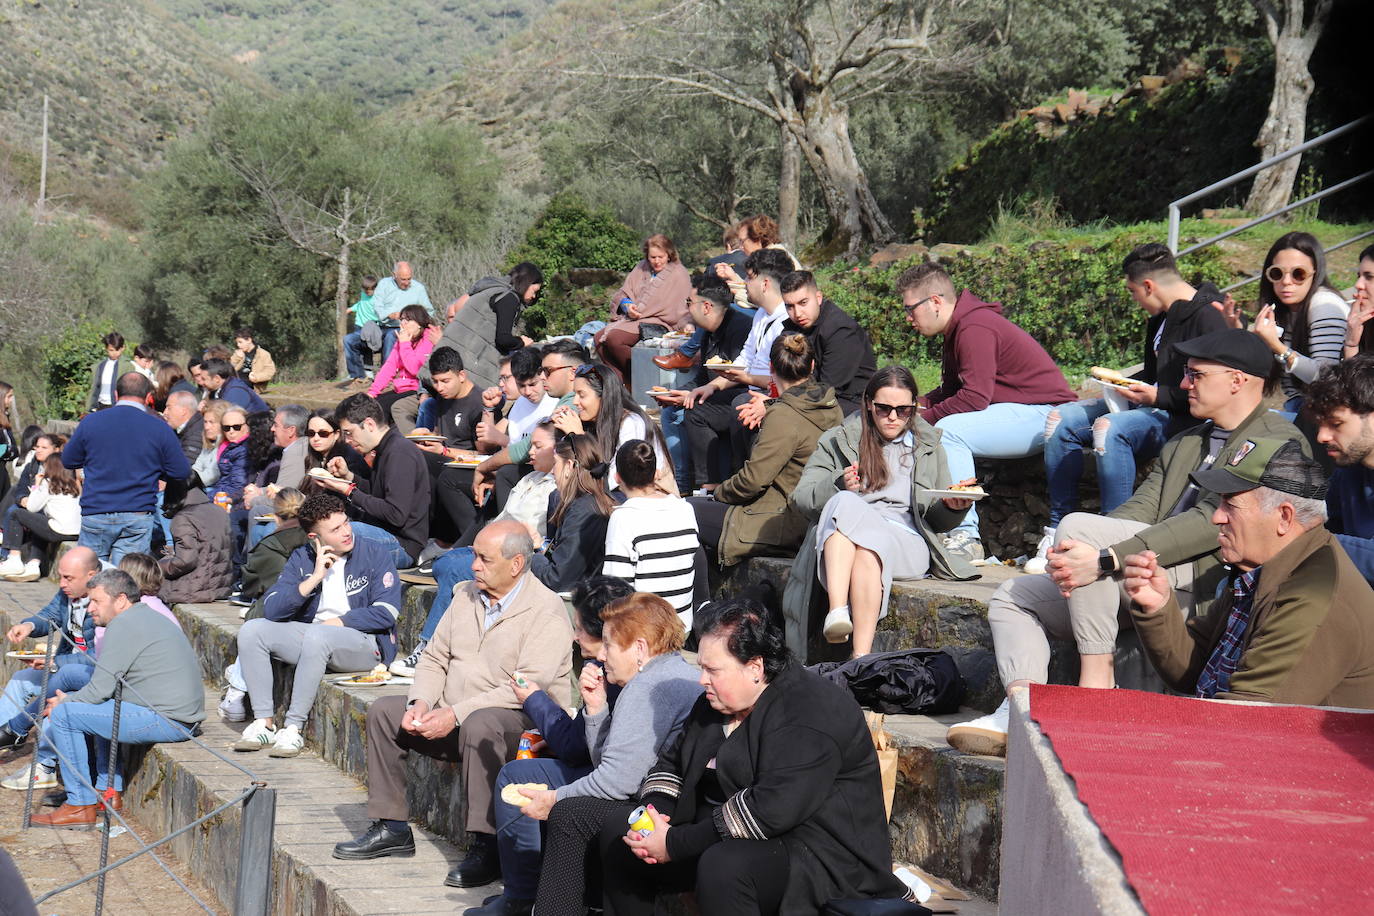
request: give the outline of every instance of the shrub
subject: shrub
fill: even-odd
[[[42,373],[48,412],[51,416],[62,419],[76,419],[87,409],[90,392],[92,367],[106,355],[101,338],[116,328],[110,321],[91,320],[76,325],[45,346],[42,364]]]
[[[1068,375],[1082,375],[1091,365],[1128,366],[1142,361],[1144,315],[1122,284],[1121,263],[1133,247],[1160,238],[1158,224],[1123,229],[1087,240],[1059,242],[1039,241],[1027,244],[963,250],[945,263],[957,289],[968,289],[985,301],[1002,302],[1004,314],[1040,342]],[[849,312],[867,329],[880,360],[901,363],[915,370],[924,359],[938,372],[943,338],[922,338],[905,322],[894,287],[898,274],[918,261],[914,258],[883,268],[837,264],[819,271],[825,295]],[[1192,254],[1182,266],[1187,279],[1194,283],[1207,281],[1223,285],[1231,278],[1216,247]]]

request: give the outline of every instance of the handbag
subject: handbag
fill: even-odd
[[[666,326],[658,323],[647,323],[641,322],[638,327],[640,341],[659,338],[668,333],[670,329]]]
[[[861,898],[845,900],[833,900],[826,903],[821,912],[823,916],[933,916],[933,911],[919,904],[901,898]]]

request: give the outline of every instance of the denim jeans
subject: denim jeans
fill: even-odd
[[[684,425],[685,407],[665,405],[661,407],[660,423],[669,456],[672,461],[679,490],[684,496],[692,491],[693,482],[691,450]]]
[[[94,786],[99,793],[108,787],[108,761],[113,722],[114,700],[98,704],[67,702],[59,703],[50,715],[50,737],[59,755],[68,804],[76,806],[94,804],[98,797],[85,785],[90,769],[90,741],[94,742],[97,773]],[[151,709],[127,701],[121,704],[119,740],[121,744],[147,744],[186,741],[187,733],[183,727],[169,721]],[[123,792],[123,778],[116,761],[113,789]]]
[[[941,440],[947,459],[952,481],[956,483],[975,476],[974,457],[1005,459],[1023,458],[1041,453],[1045,440],[1044,431],[1047,414],[1057,405],[1030,405],[1011,403],[993,403],[983,410],[949,415],[942,418],[934,425],[944,433]],[[963,521],[952,533],[963,532],[972,540],[979,540],[976,504],[968,510]]]
[[[120,560],[128,553],[149,553],[153,532],[156,522],[152,512],[121,512],[83,515],[78,544],[92,549],[99,558],[117,566]]]
[[[365,378],[365,356],[367,349],[363,343],[361,331],[353,331],[344,336],[343,343],[347,375],[351,378]]]
[[[248,532],[248,550],[249,552],[264,538],[275,530],[276,526],[274,522],[261,522],[254,520],[250,520]]]
[[[437,583],[436,595],[419,636],[422,641],[429,641],[452,600],[453,591],[459,583],[473,580],[472,563],[475,553],[471,547],[457,547],[438,557],[433,564],[433,574]]]
[[[352,522],[351,526],[355,537],[371,541],[382,545],[390,551],[392,559],[398,569],[412,568],[414,562],[394,535],[378,527],[363,522]]]
[[[81,653],[57,655],[54,660],[59,669],[49,675],[46,695],[41,694],[43,671],[29,668],[17,672],[6,686],[0,701],[0,722],[17,734],[25,734],[38,719],[44,702],[58,691],[69,692],[80,689],[90,680],[94,667]]]
[[[1077,509],[1078,486],[1083,470],[1082,448],[1093,448],[1095,455],[1101,506],[1099,513],[1106,515],[1128,500],[1133,492],[1138,460],[1148,460],[1158,454],[1167,436],[1170,417],[1167,411],[1142,407],[1110,414],[1102,398],[1061,405],[1058,409],[1060,421],[1045,441],[1044,452],[1050,502],[1050,527],[1055,527],[1063,517]],[[1095,433],[1093,424],[1105,420],[1107,429]]]
[[[506,785],[522,783],[544,783],[552,790],[572,782],[591,771],[591,766],[571,766],[555,758],[534,758],[511,761],[502,766],[495,783],[495,821],[505,897],[512,900],[534,900],[538,886],[542,853],[541,822],[522,815],[521,808],[503,801],[501,794]]]

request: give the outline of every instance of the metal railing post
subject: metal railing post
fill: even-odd
[[[110,740],[106,770],[106,788],[103,794],[97,793],[97,803],[102,811],[101,840],[99,867],[102,870],[97,879],[95,907],[95,915],[99,916],[102,912],[106,878],[105,868],[108,863],[108,857],[110,837],[110,804],[113,797],[119,750],[119,729],[123,687],[123,678],[116,680],[113,699],[114,705]]]
[[[32,806],[35,779],[38,763],[37,744],[42,742],[42,712],[47,700],[47,692],[58,643],[50,631],[39,695],[40,703],[39,716],[31,723],[31,727],[36,726],[38,730],[35,749],[30,765],[30,777],[26,786],[22,823],[24,829],[31,828]]]
[[[274,840],[275,790],[268,788],[266,782],[255,782],[256,790],[244,800],[241,819],[241,836],[234,912],[235,916],[269,916],[272,896],[272,849]]]
[[[1171,253],[1177,254],[1181,217],[1180,209],[1177,203],[1171,203],[1169,206],[1168,217],[1168,238],[1167,245]]]

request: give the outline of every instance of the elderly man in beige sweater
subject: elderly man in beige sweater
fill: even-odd
[[[499,879],[492,792],[500,766],[514,757],[522,732],[532,727],[513,691],[515,672],[547,688],[561,706],[571,703],[571,622],[562,600],[527,571],[533,545],[526,527],[507,520],[485,527],[474,542],[473,580],[459,589],[416,665],[414,683],[407,696],[382,697],[370,707],[367,719],[368,812],[374,823],[361,837],[335,845],[334,856],[345,860],[415,854],[405,794],[405,757],[412,751],[446,761],[460,761],[462,785],[466,798],[466,830],[473,836],[467,857],[449,872],[445,884],[461,887],[481,886]]]

